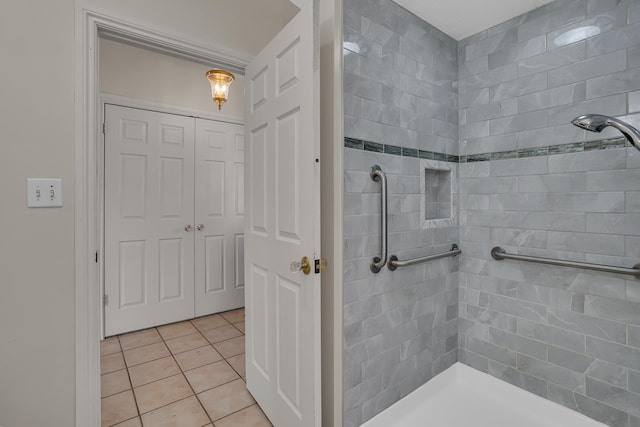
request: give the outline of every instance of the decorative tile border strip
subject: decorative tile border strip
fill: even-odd
[[[398,155],[406,157],[444,161],[458,163],[459,161],[459,156],[416,149],[396,146],[394,145],[384,144],[363,140],[344,137],[344,147],[349,148],[380,153]]]
[[[397,155],[408,157],[433,160],[443,161],[455,163],[466,163],[508,159],[512,159],[582,152],[630,147],[631,145],[624,137],[593,141],[571,143],[549,146],[506,151],[459,156],[448,154],[402,147],[345,137],[344,142],[345,148],[349,148],[373,152]]]

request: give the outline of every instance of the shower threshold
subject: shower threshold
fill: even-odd
[[[444,427],[513,427],[606,427],[605,425],[575,411],[460,363],[456,363],[410,394],[370,420],[364,423],[361,427],[416,427],[421,426]]]

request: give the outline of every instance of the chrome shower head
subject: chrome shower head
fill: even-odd
[[[572,122],[574,125],[592,132],[600,132],[605,128],[609,126],[614,127],[620,131],[630,143],[634,145],[640,151],[640,131],[629,124],[615,118],[607,116],[595,114],[589,114],[575,118]]]

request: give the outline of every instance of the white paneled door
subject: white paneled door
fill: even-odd
[[[200,316],[244,306],[244,141],[244,126],[199,119],[196,123],[195,190],[195,249],[195,315]]]
[[[314,18],[311,5],[301,10],[293,19],[246,68],[245,81],[246,198],[247,216],[245,224],[246,336],[247,386],[273,424],[279,427],[321,426],[320,387],[320,279],[314,272],[313,259],[319,256],[320,217],[319,212],[319,132],[318,75],[314,71]],[[299,262],[304,255],[312,265],[310,274],[292,270],[291,262]]]
[[[194,292],[194,232],[185,230],[185,225],[193,223],[194,211],[193,199],[194,166],[194,127],[192,118],[108,105],[105,112],[107,130],[105,140],[105,291],[107,298],[105,309],[105,333],[109,335],[149,327],[187,318],[193,316]]]
[[[242,126],[106,104],[104,234],[105,332],[107,336],[173,322],[243,306],[242,275],[233,274],[243,262],[242,245],[242,213],[233,206],[242,194],[243,181],[235,178],[242,167],[242,154],[235,154],[238,139],[242,138]]]

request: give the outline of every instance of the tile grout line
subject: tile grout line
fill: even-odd
[[[223,417],[217,419],[216,421],[219,421],[229,417],[242,411],[252,406],[257,405],[259,408],[259,406],[255,400],[254,398],[254,403],[252,403],[245,407],[241,408],[234,412],[228,414]],[[212,422],[213,425],[214,423],[214,427],[215,427],[215,422]]]
[[[146,331],[150,331],[155,330],[159,337],[161,342],[167,347],[171,357],[178,367],[180,371],[179,375],[181,375],[187,383],[191,391],[210,422],[213,426],[215,425],[209,414],[204,407],[199,397],[186,377],[185,372],[175,358],[175,354],[180,354],[200,348],[210,347],[220,355],[225,362],[233,371],[245,385],[246,389],[246,382],[243,377],[229,362],[227,357],[221,354],[210,341],[206,338],[201,330],[193,323],[192,319],[187,319],[190,325],[195,328],[196,332],[190,333],[172,338],[172,339],[176,339],[191,335],[199,334],[208,344],[204,346],[194,348],[176,353],[171,350],[167,344],[167,341],[156,326],[145,330]],[[129,421],[135,418],[139,418],[142,424],[142,417],[135,393],[129,368],[137,366],[162,359],[169,356],[165,356],[150,360],[130,366],[126,363],[126,359],[124,357],[124,350],[120,341],[122,335],[116,335],[124,363],[125,368],[126,370],[131,392],[133,396],[135,405],[136,405],[137,415],[126,420],[119,421],[119,423]],[[253,405],[258,405],[252,395],[253,403],[245,407],[239,409],[220,418],[221,419],[225,418],[243,410]],[[228,324],[232,326],[241,334],[240,336],[245,337],[244,332],[239,329],[235,324],[240,322],[233,323],[225,317],[221,316]],[[190,398],[191,396],[186,397],[154,409],[145,413],[146,414],[151,412]],[[208,391],[237,380],[237,379],[232,380],[203,391]],[[127,351],[144,347],[148,345],[152,345],[157,343],[152,343],[129,348]],[[154,383],[170,377],[163,378],[138,386],[139,387]],[[239,337],[233,337],[228,339],[220,341],[218,342],[225,342]],[[197,369],[211,364],[207,364],[191,369],[192,370]],[[184,321],[172,323],[174,324],[186,322]],[[235,357],[241,354],[230,356],[231,357]],[[111,354],[115,354],[119,352],[109,353]],[[161,325],[165,327],[169,325]],[[218,328],[210,328],[214,330]],[[220,328],[228,325],[223,325]],[[177,376],[177,374],[171,376]]]
[[[245,384],[246,386],[246,379],[245,381],[246,373],[245,371],[245,376],[241,375],[233,365],[228,361],[226,357],[222,356],[223,358],[236,373]],[[233,326],[242,334],[241,336],[245,337],[245,346],[246,344],[246,334],[242,331],[241,331],[236,327],[234,323],[232,323],[232,327]],[[240,354],[238,355],[230,356],[230,358],[239,356]],[[246,355],[246,347],[245,348],[245,352],[241,353]],[[246,363],[246,356],[245,357],[245,365]]]
[[[122,345],[120,342],[120,338],[118,336],[118,341],[123,354],[123,358],[125,365],[130,386],[131,386],[131,393],[133,397],[137,412],[137,417],[140,421],[141,425],[142,423],[142,419],[140,413],[140,409],[137,400],[136,394],[135,394],[133,385],[129,368],[124,357],[124,350],[122,350]],[[155,327],[156,331],[158,333],[157,329]]]
[[[205,336],[204,338],[210,343],[209,345],[214,348],[214,350],[218,352],[223,359],[239,377],[240,380],[244,382],[246,389],[246,382],[243,376],[236,370],[234,366],[230,364],[227,358],[219,352],[209,340]],[[255,405],[259,406],[253,397],[251,396],[254,401],[255,402],[243,408],[241,408],[234,412],[228,414],[216,420],[217,421],[221,420],[248,408],[249,407]],[[233,323],[227,319],[223,316],[220,316],[243,335],[240,336],[246,337],[245,333],[239,329],[235,324],[240,322]],[[217,386],[203,391],[211,390],[222,385],[227,384],[237,380],[233,380]],[[200,401],[199,397],[195,394],[208,417],[211,418],[206,410]],[[218,342],[224,342],[238,337],[234,337],[226,340],[220,341]],[[215,427],[215,421],[211,420],[212,427]],[[199,330],[197,326],[193,325]],[[236,357],[236,355],[230,357]],[[211,329],[216,329],[215,327]],[[244,352],[240,354],[245,354]],[[207,366],[206,364],[202,366]],[[218,362],[213,362],[216,363]],[[198,368],[193,368],[196,369]]]
[[[191,384],[187,378],[182,368],[175,358],[175,354],[173,352],[166,343],[166,341],[162,335],[158,329],[158,333],[162,340],[167,347],[172,358],[178,367],[182,376],[193,394],[191,394],[195,397],[210,423],[213,425],[213,421],[204,407],[197,394],[193,388]],[[201,332],[191,321],[191,319],[188,319],[189,324],[195,328],[198,334],[199,334],[208,342],[204,336]],[[188,396],[183,399],[173,402],[167,404],[158,408],[154,409],[155,410],[168,406],[180,401],[187,399],[192,396]],[[193,335],[196,333],[192,334],[183,335],[179,337],[175,337],[174,339],[189,335]],[[142,414],[140,414],[141,423],[142,421]],[[181,321],[176,323],[182,323]],[[153,411],[149,411],[148,413]],[[204,348],[205,346],[201,347]]]
[[[198,395],[193,388],[193,387],[187,378],[184,371],[178,362],[175,358],[175,354],[170,350],[171,355],[174,361],[180,370],[181,373],[188,385],[201,408],[204,413],[211,424],[213,425],[213,421],[204,407]],[[191,324],[206,341],[209,342],[202,334],[199,328],[195,325],[189,319],[189,324]],[[196,347],[199,348],[205,348],[204,347]],[[189,398],[190,396],[186,398],[185,399]],[[191,350],[186,350],[189,351]],[[164,405],[167,406],[169,405]]]
[[[124,358],[124,351],[120,342],[119,336],[117,336],[118,343],[121,351],[129,383],[130,389],[136,408],[137,415],[136,416],[124,421],[118,422],[118,424],[129,421],[135,418],[138,418],[142,424],[142,421],[140,415],[140,411],[132,382],[130,372],[128,367]]]
[[[137,388],[158,382],[170,377],[180,375],[182,376],[188,385],[192,392],[197,399],[197,395],[191,386],[191,385],[184,374],[184,372],[180,366],[175,358],[174,354],[166,343],[165,339],[158,329],[156,326],[154,329],[159,336],[162,342],[167,348],[169,352],[171,357],[179,368],[180,372],[181,373],[158,379],[141,385]],[[129,366],[125,364],[132,388],[131,388],[134,399],[138,413],[137,417],[139,417],[142,424],[142,414],[139,407],[137,403],[137,399],[135,393],[135,389],[132,384],[129,371]],[[146,414],[165,407],[180,401],[187,399],[192,396],[188,396],[184,398],[153,409],[150,411],[143,413]],[[162,359],[170,356],[165,356],[156,359],[152,359],[148,361],[130,366],[132,367],[141,365],[147,363]],[[202,404],[198,398],[198,402],[209,419],[212,422]],[[189,335],[195,335],[193,334],[188,334],[173,338],[174,339]],[[196,333],[200,333],[199,329],[192,324],[196,329]],[[132,347],[137,348],[145,347],[144,346]],[[152,345],[156,343],[154,343],[147,345]],[[175,322],[178,323],[183,323],[181,322]]]
[[[173,355],[169,347],[168,347],[164,338],[157,327],[155,327],[156,333],[160,336],[161,340],[161,342],[165,345],[171,356],[173,359]],[[138,416],[140,419],[140,421],[143,426],[144,427],[144,424],[142,420],[142,414],[139,407],[138,408]],[[144,363],[147,363],[153,361],[163,359],[161,358],[157,358],[159,359],[154,359]],[[132,385],[132,389],[135,399],[135,390]],[[154,410],[159,409],[161,408],[156,408],[151,411],[146,412],[148,413]],[[132,365],[135,366],[142,365],[143,363],[137,365]],[[174,361],[177,365],[177,363],[174,358]],[[128,365],[126,369],[129,369]],[[156,380],[158,381],[153,381],[156,382],[161,380]],[[168,406],[166,405],[165,405],[161,407]],[[149,384],[153,383],[152,381],[151,383],[147,383]],[[136,400],[136,405],[137,403],[137,398]],[[185,380],[186,382],[186,377]],[[137,386],[140,387],[142,386]]]
[[[209,341],[204,335],[200,329],[195,325],[193,325],[201,334],[209,344],[208,346],[211,346],[222,358],[222,360],[226,362],[229,367],[238,375],[240,380],[242,380],[245,384],[246,389],[246,382],[242,376],[228,361],[226,357],[221,354],[214,346],[214,344]],[[234,412],[228,414],[216,420],[217,421],[226,418],[243,410],[249,407],[257,404],[252,395],[253,403],[243,408],[241,408]],[[204,411],[207,416],[210,420],[213,427],[215,427],[215,421],[211,418],[209,414],[204,407],[197,393],[192,389],[197,399]],[[221,316],[222,318],[235,328],[241,333],[243,337],[245,336],[244,332],[239,330],[235,325],[235,324],[231,322],[223,316]],[[235,379],[216,386],[206,390],[204,390],[200,393],[210,390],[214,389],[223,385],[228,384],[237,380]],[[234,337],[226,340],[218,341],[220,342],[224,342],[238,337]],[[184,374],[182,367],[178,366]],[[203,367],[202,366],[192,369],[193,370]],[[216,328],[210,328],[213,329],[218,329]],[[203,346],[199,348],[204,348]],[[230,357],[235,357],[234,355]],[[212,363],[217,363],[216,361]],[[189,384],[191,388],[191,384],[189,383]],[[227,326],[223,325],[222,327]],[[209,365],[202,365],[207,366]]]
[[[255,399],[251,394],[247,388],[247,391],[255,402],[250,405],[240,409],[221,418],[216,421],[224,419],[242,411],[254,405],[258,406],[261,412],[263,412],[258,403]],[[246,381],[244,377],[236,370],[234,366],[229,363],[227,359],[223,356],[224,360],[227,361],[233,370],[239,375],[241,380],[245,383],[245,389],[246,387]],[[237,322],[235,323],[231,323],[238,331],[242,333],[242,337],[247,335],[236,326],[237,323],[243,323],[241,322]],[[269,421],[265,414],[265,418],[271,423],[271,421]],[[245,353],[240,353],[246,355],[246,351]],[[239,355],[237,355],[230,357],[235,357]],[[245,361],[246,364],[246,358]],[[215,427],[215,423],[214,426]]]

